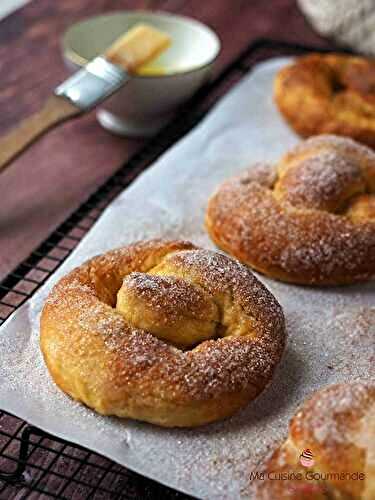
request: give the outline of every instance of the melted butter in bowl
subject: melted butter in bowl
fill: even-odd
[[[155,13],[144,11],[122,11],[116,13],[93,17],[74,25],[65,33],[62,44],[64,58],[69,68],[76,70],[98,55],[104,53],[107,47],[111,45],[114,39],[126,32],[135,24],[146,23],[168,34],[172,40],[171,46],[162,54],[149,64],[143,66],[132,79],[98,109],[97,116],[100,124],[114,133],[131,136],[150,136],[154,134],[168,122],[181,105],[191,97],[211,76],[214,62],[220,51],[220,42],[216,34],[207,26],[193,19],[164,13]]]
[[[142,67],[137,70],[137,75],[144,76],[160,76],[168,74],[168,70],[167,68],[160,65],[155,65],[152,63],[144,65]]]

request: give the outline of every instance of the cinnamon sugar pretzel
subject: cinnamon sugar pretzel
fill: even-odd
[[[97,256],[72,271],[55,286],[44,306],[41,318],[41,346],[47,366],[57,385],[70,396],[103,414],[138,419],[166,426],[194,426],[210,422],[230,415],[256,397],[270,381],[284,347],[284,319],[281,307],[273,296],[244,266],[224,255],[197,248],[189,242],[154,240],[135,244]]]
[[[336,136],[322,135],[306,140],[285,155],[275,166],[258,164],[241,175],[224,182],[209,200],[206,217],[206,227],[212,239],[218,246],[244,263],[272,278],[299,284],[322,285],[345,284],[374,279],[375,275],[375,154],[372,150],[349,139]]]
[[[257,482],[256,500],[373,500],[375,496],[375,382],[365,381],[353,383],[333,385],[317,392],[303,405],[290,422],[288,439],[275,451],[265,466],[265,480]],[[310,460],[306,462],[302,457],[307,448]]]
[[[295,131],[304,137],[325,133],[341,135],[350,137],[374,148],[375,144],[375,63],[373,59],[342,54],[315,54],[299,57],[296,61],[282,69],[276,77],[274,87],[275,100],[282,114]]]

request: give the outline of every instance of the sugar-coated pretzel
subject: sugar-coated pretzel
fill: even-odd
[[[301,143],[282,158],[275,166],[260,164],[254,166],[241,175],[224,182],[209,200],[206,217],[206,227],[212,239],[218,246],[244,263],[273,278],[300,284],[321,285],[346,284],[373,279],[375,275],[375,152],[351,139],[329,135],[323,135],[311,138]]]
[[[196,426],[228,416],[257,396],[270,381],[284,347],[284,319],[281,307],[271,293],[241,264],[224,255],[197,248],[189,242],[153,240],[138,243],[97,256],[72,271],[55,286],[45,304],[41,315],[41,347],[48,368],[58,386],[72,397],[103,414],[138,419],[166,426]]]
[[[333,385],[316,392],[300,409],[290,422],[288,439],[273,454],[264,467],[264,479],[256,483],[256,500],[373,500],[375,496],[375,383],[370,381],[360,381],[352,383]],[[312,458],[307,461],[302,460],[305,455]]]
[[[275,101],[284,117],[297,133],[304,137],[326,133],[350,137],[371,147],[375,148],[375,60],[360,57],[334,53],[332,54],[312,54],[300,57],[296,61],[280,70],[275,79],[274,88]]]

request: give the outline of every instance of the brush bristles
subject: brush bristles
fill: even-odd
[[[118,38],[110,47],[105,54],[107,60],[122,67],[128,71],[133,72],[140,67],[155,58],[170,46],[171,42],[171,38],[165,33],[145,24],[138,24],[132,28],[124,35]]]

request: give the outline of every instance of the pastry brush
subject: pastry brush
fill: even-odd
[[[139,67],[155,58],[169,46],[171,41],[168,35],[146,24],[138,24],[114,42],[103,55],[95,58],[84,67],[56,88],[40,110],[24,120],[0,140],[0,171],[40,136],[45,132],[60,123],[89,111],[114,93],[127,82]]]

